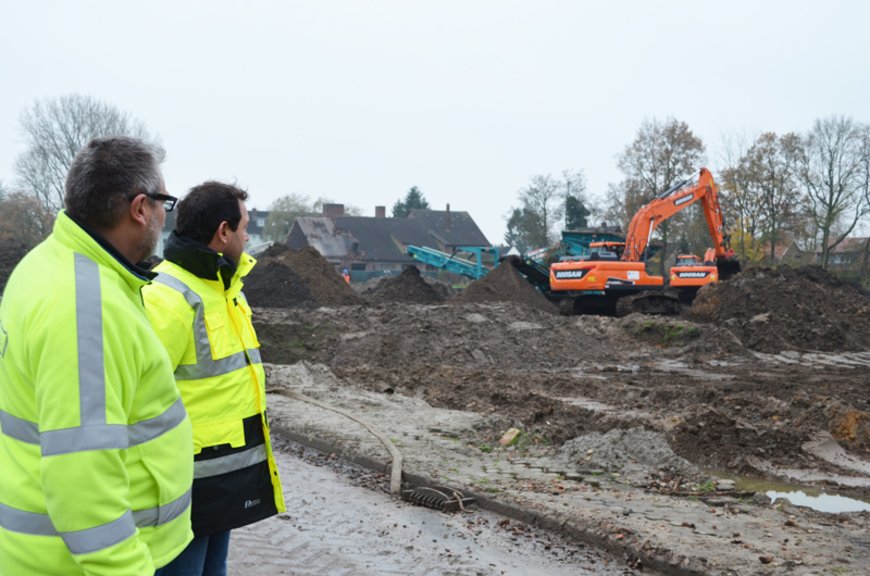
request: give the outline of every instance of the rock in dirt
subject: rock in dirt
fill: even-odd
[[[310,247],[300,250],[291,250],[271,247],[259,260],[257,265],[245,279],[244,292],[250,304],[256,307],[290,307],[313,308],[324,306],[362,305],[363,301],[317,250]]]
[[[468,285],[460,294],[449,302],[459,304],[498,302],[506,302],[519,303],[540,310],[556,314],[559,309],[529,283],[517,270],[514,265],[519,257],[509,256],[484,277]]]
[[[443,302],[446,298],[446,290],[440,290],[421,277],[419,270],[414,266],[409,266],[403,270],[400,275],[382,279],[374,287],[363,292],[363,296],[371,302],[376,303],[388,303],[395,302],[415,304],[437,304]]]
[[[691,308],[691,315],[699,320],[713,322],[729,329],[750,349],[765,352],[778,352],[784,350],[856,351],[870,349],[870,300],[866,292],[843,282],[819,267],[812,266],[799,268],[751,268],[725,282],[706,286],[700,290]]]

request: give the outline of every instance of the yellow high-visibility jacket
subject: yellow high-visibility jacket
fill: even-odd
[[[180,553],[191,540],[190,517],[192,466],[188,456],[192,437],[191,426],[174,383],[168,356],[154,333],[143,310],[140,288],[148,283],[147,273],[131,264],[96,235],[91,235],[64,213],[58,215],[52,234],[20,262],[10,277],[0,304],[0,557],[0,575],[64,575],[149,576]]]
[[[147,314],[169,354],[179,390],[193,425],[194,445],[194,473],[192,523],[195,535],[211,534],[249,524],[284,511],[283,495],[277,467],[273,458],[266,411],[265,376],[259,353],[259,345],[251,319],[251,311],[242,292],[242,279],[257,262],[245,253],[234,272],[222,256],[203,245],[174,235],[168,239],[164,254],[167,259],[154,269],[159,275],[143,292]],[[176,264],[173,259],[195,269],[196,273]]]

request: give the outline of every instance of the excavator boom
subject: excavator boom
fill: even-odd
[[[630,222],[626,238],[626,246],[622,259],[629,261],[642,261],[653,233],[661,223],[700,200],[713,244],[716,260],[733,257],[733,251],[729,252],[728,241],[721,209],[718,198],[718,190],[708,169],[700,168],[697,183],[690,185],[693,177],[678,183],[662,193],[639,210]]]

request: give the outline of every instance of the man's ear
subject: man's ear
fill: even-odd
[[[227,221],[222,221],[217,228],[213,236],[210,246],[218,252],[221,248],[226,245],[228,236],[229,228]]]
[[[138,194],[131,202],[128,209],[128,214],[132,220],[139,224],[147,227],[149,220],[148,216],[149,206],[148,207],[149,198],[144,194]]]
[[[219,225],[218,229],[218,233],[222,241],[226,241],[228,234],[228,224],[226,221],[222,221]]]

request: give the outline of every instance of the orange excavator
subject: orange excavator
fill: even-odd
[[[602,242],[590,244],[590,254],[584,258],[553,263],[550,267],[550,290],[553,296],[572,301],[574,312],[600,311],[621,315],[634,311],[645,313],[674,314],[680,312],[680,296],[666,290],[663,277],[646,273],[646,264],[651,237],[658,226],[669,218],[700,200],[713,244],[712,252],[708,254],[711,263],[707,270],[715,269],[716,279],[724,279],[740,271],[740,264],[729,245],[718,197],[718,191],[710,171],[703,167],[698,173],[666,190],[640,209],[631,220],[625,242]],[[692,267],[685,279],[705,271]],[[699,285],[697,276],[689,289],[697,291]]]
[[[709,248],[706,252],[703,260],[694,254],[678,255],[673,266],[671,267],[669,285],[679,290],[680,298],[685,302],[691,302],[699,289],[706,284],[717,282],[719,278],[718,268],[716,262],[715,249]]]

